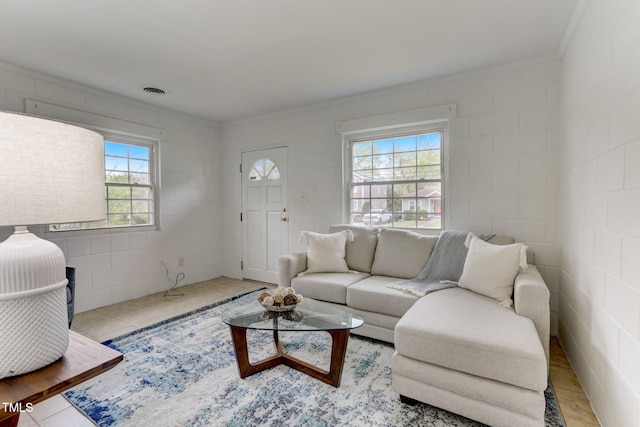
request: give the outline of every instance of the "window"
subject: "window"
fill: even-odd
[[[275,180],[280,179],[280,173],[278,168],[272,160],[268,159],[258,159],[252,166],[249,173],[249,180],[260,180],[264,179],[271,180]]]
[[[156,225],[157,199],[156,142],[129,138],[124,138],[105,135],[104,150],[106,216],[104,220],[91,222],[58,224],[48,226],[50,231],[54,232],[93,229],[108,229],[126,227],[140,227]]]
[[[350,222],[373,226],[440,230],[442,226],[443,168],[443,152],[444,130],[443,126],[387,134],[354,134],[348,141],[349,166]]]

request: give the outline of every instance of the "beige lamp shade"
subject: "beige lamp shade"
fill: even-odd
[[[15,233],[0,244],[0,378],[20,375],[48,365],[61,357],[69,345],[65,265],[65,257],[60,247],[29,232],[26,225],[79,222],[103,219],[105,214],[104,145],[103,137],[97,133],[69,124],[14,113],[0,112],[0,226],[14,225]]]
[[[9,112],[0,112],[0,226],[31,225],[91,221],[105,218],[104,140],[100,134],[77,126],[51,120]]]

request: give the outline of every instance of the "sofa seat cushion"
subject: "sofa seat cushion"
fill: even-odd
[[[461,288],[452,288],[431,293],[417,301],[400,320],[396,326],[394,340],[397,352],[407,357],[478,376],[537,391],[544,391],[547,386],[547,365],[545,353],[533,323],[530,319],[517,315],[512,309],[501,307],[496,300]]]
[[[400,280],[400,278],[384,276],[370,276],[348,287],[346,301],[348,307],[398,317],[403,316],[407,311],[418,299],[416,296],[393,289],[387,287],[387,284]]]
[[[347,288],[354,283],[364,279],[370,275],[367,273],[358,272],[360,273],[312,273],[293,278],[290,285],[300,294],[306,297],[339,304],[346,304]]]

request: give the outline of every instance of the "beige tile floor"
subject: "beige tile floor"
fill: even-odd
[[[80,313],[75,316],[72,329],[81,334],[100,342],[160,321],[242,293],[263,287],[264,283],[232,279],[222,277],[215,279],[186,286],[173,290],[170,294],[185,294],[181,296],[165,297],[161,293]],[[600,426],[557,339],[553,338],[551,344],[551,353],[550,374],[567,427],[589,427]],[[21,415],[18,427],[94,427],[94,423],[79,412],[60,394],[34,406],[33,412]]]

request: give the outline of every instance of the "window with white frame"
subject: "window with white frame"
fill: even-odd
[[[351,224],[363,224],[369,226],[441,230],[443,226],[443,161],[444,125],[433,125],[418,129],[358,134],[352,135],[348,138],[349,174],[350,220]]]
[[[146,140],[105,134],[104,149],[105,189],[106,206],[105,219],[100,221],[77,223],[55,224],[49,226],[49,231],[54,232],[94,229],[132,228],[153,226],[157,225],[157,158],[157,141]]]

